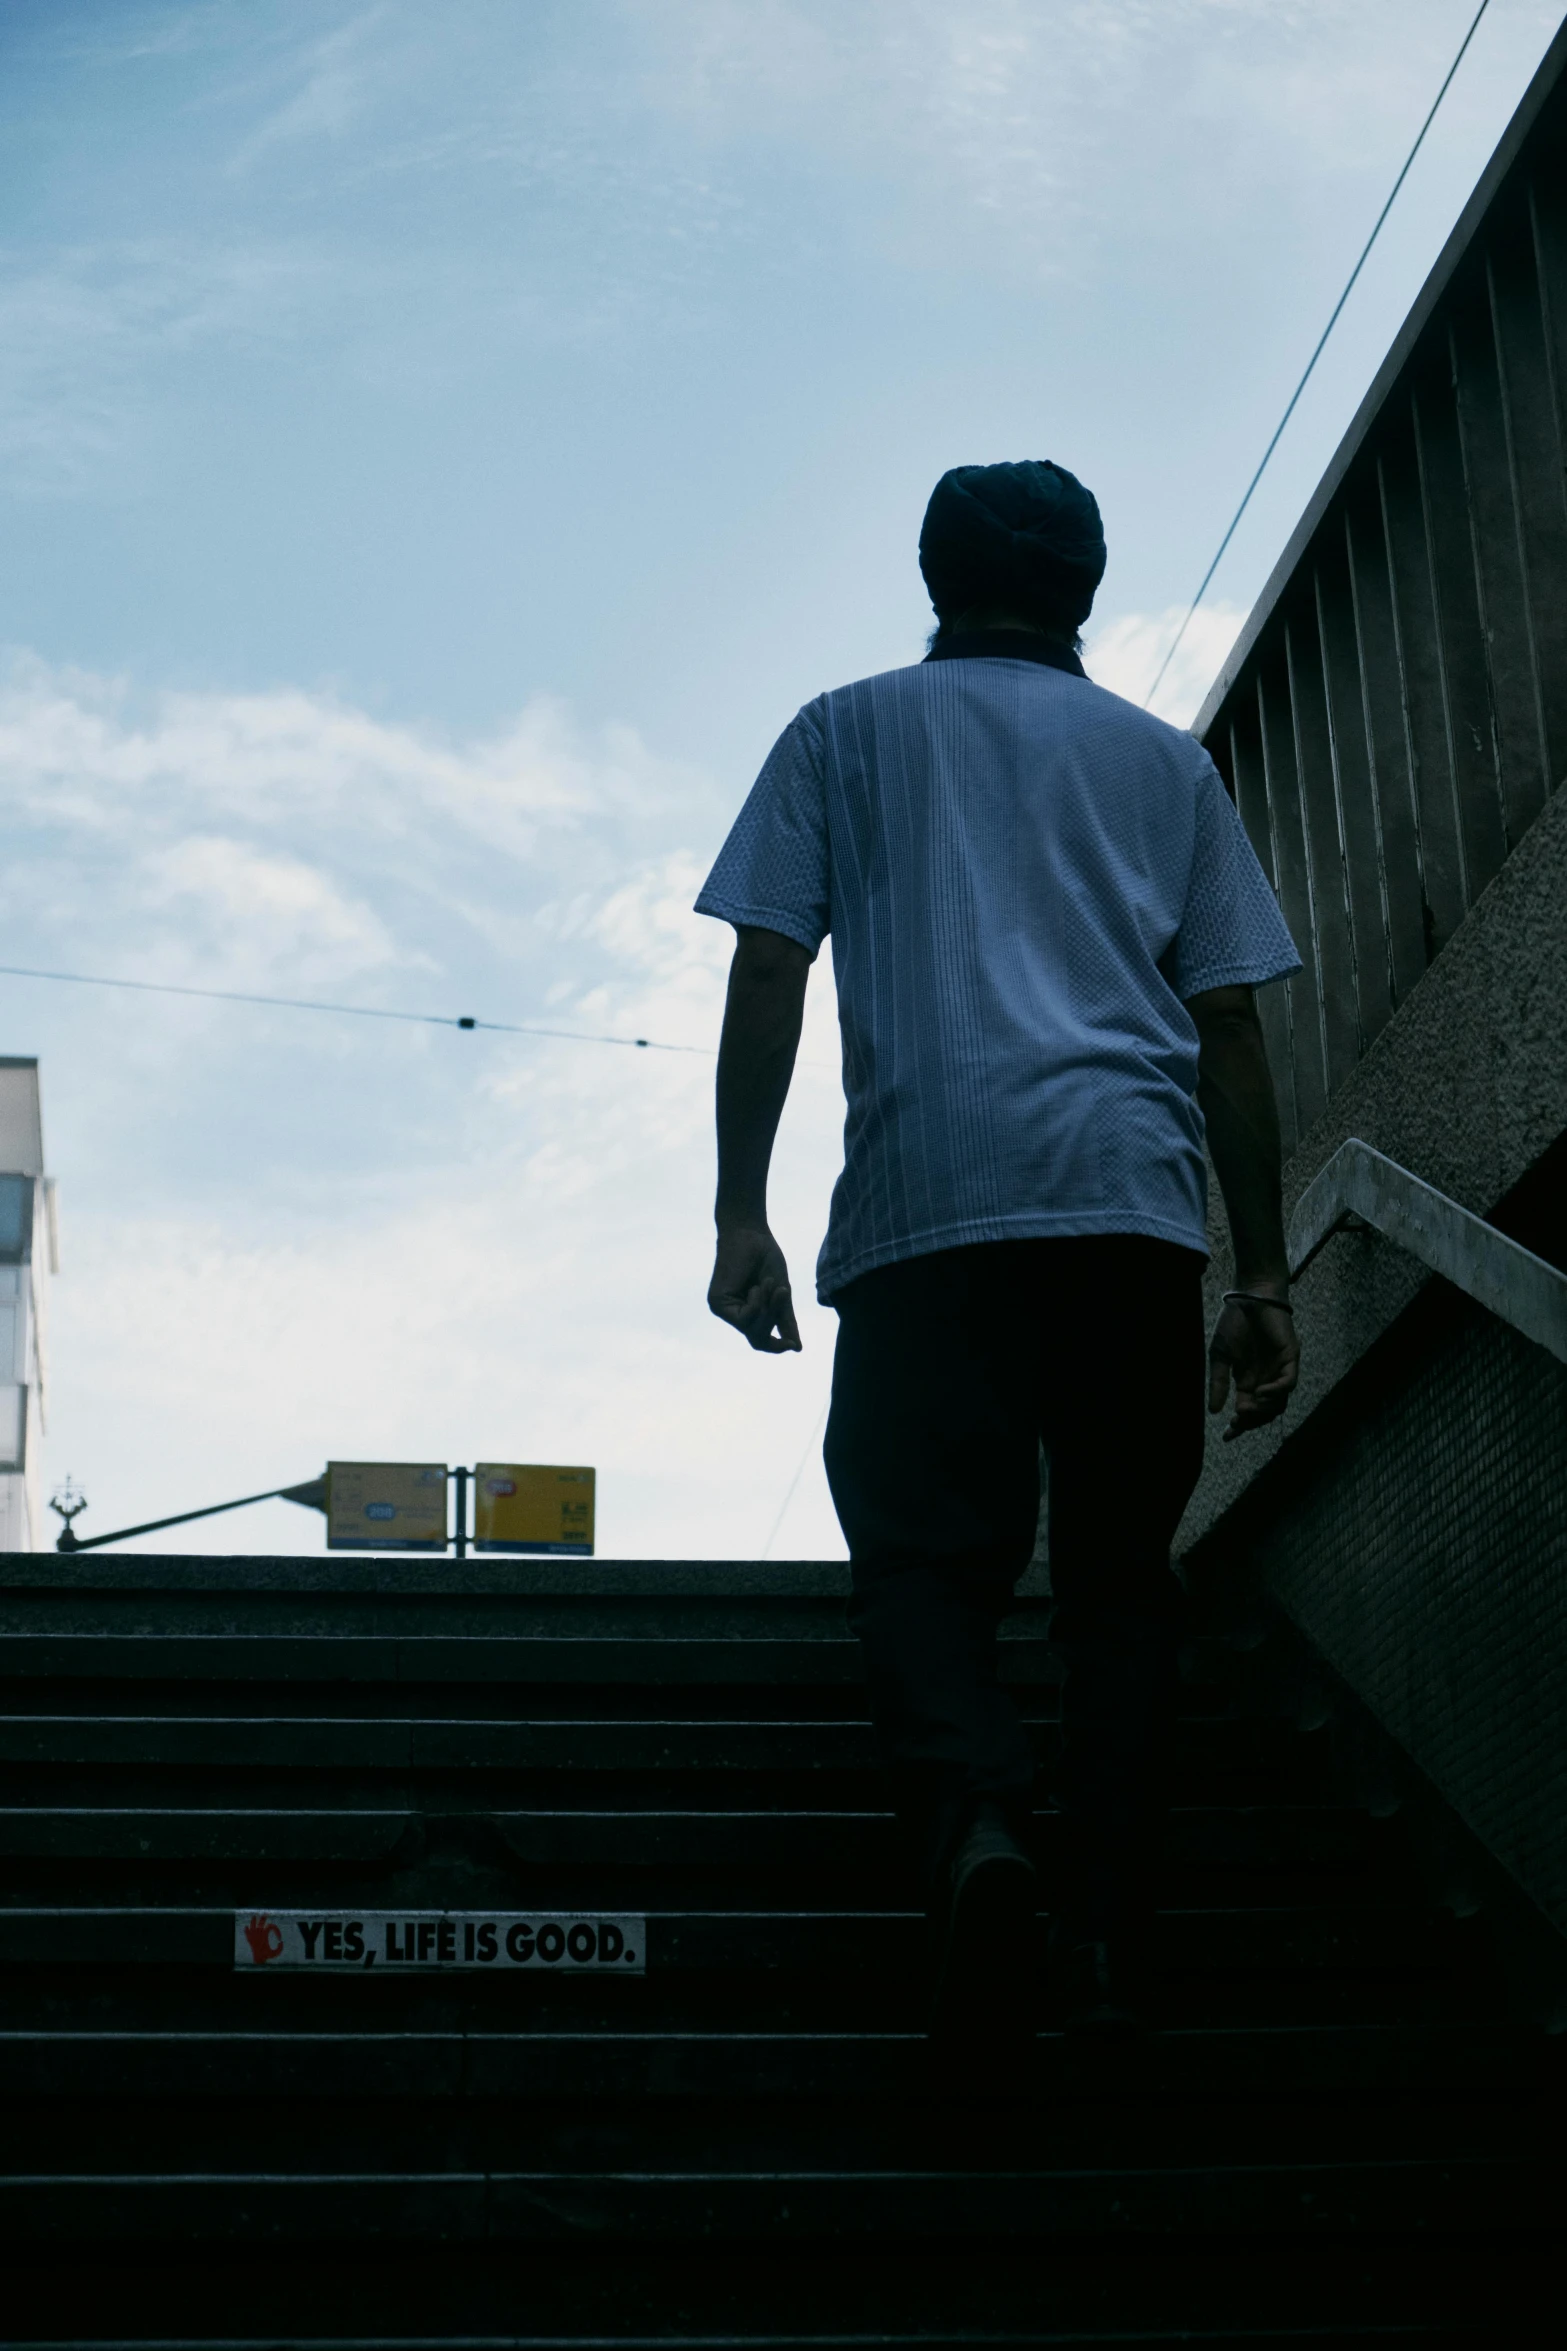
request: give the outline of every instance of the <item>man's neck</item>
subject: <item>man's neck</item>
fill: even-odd
[[[1042,627],[1036,620],[1000,607],[970,607],[940,623],[931,641],[932,646],[959,637],[1013,633],[1044,643],[1067,653],[1079,651],[1075,633]]]
[[[982,631],[1013,630],[1032,635],[1050,635],[1054,633],[1043,628],[1034,620],[1004,610],[980,607],[971,608],[946,625],[955,633],[973,633]]]
[[[961,624],[944,624],[929,640],[925,661],[937,663],[968,658],[1012,660],[1043,665],[1081,678],[1085,676],[1079,656],[1067,638],[1032,626],[973,626],[965,615]]]

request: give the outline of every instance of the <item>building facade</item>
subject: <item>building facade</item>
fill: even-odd
[[[42,1478],[42,1445],[47,1411],[46,1278],[59,1268],[54,1186],[45,1178],[38,1065],[34,1058],[0,1057],[0,1553],[49,1548]]]

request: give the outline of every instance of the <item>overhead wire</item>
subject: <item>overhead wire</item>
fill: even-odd
[[[122,977],[0,965],[0,975],[48,981],[366,1018],[553,1039],[714,1057],[714,1048],[661,1041],[648,1038],[488,1020],[469,1015],[451,1016],[171,983],[156,983]]]
[[[1413,144],[1245,492],[1143,700],[1143,709],[1150,706],[1192,621],[1328,341],[1488,7],[1490,0],[1482,0],[1448,69]]]
[[[781,1502],[770,1532],[759,1556],[760,1561],[767,1561],[827,1417],[831,1401],[830,1392],[824,1401],[795,1471]]]

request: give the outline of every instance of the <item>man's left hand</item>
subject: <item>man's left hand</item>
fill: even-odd
[[[755,1350],[769,1352],[800,1351],[802,1344],[794,1315],[787,1266],[783,1253],[766,1224],[720,1228],[708,1303],[713,1314],[739,1330]]]
[[[1283,1414],[1299,1377],[1299,1350],[1292,1317],[1283,1306],[1232,1304],[1224,1306],[1209,1349],[1209,1412],[1215,1416],[1224,1410],[1234,1381],[1235,1410],[1223,1436],[1226,1443],[1270,1422]]]

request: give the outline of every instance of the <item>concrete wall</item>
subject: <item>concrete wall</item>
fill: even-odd
[[[1338,1234],[1307,1270],[1295,1293],[1304,1369],[1296,1404],[1277,1428],[1223,1447],[1211,1422],[1205,1471],[1179,1536],[1194,1582],[1239,1568],[1262,1583],[1554,1926],[1567,1935],[1567,1369],[1460,1297],[1375,1233]],[[1285,1181],[1288,1208],[1345,1138],[1359,1136],[1480,1214],[1491,1215],[1567,1133],[1567,791],[1559,791],[1291,1159]],[[1567,1264],[1567,1183],[1525,1237],[1538,1252]],[[1215,1189],[1209,1310],[1231,1278],[1228,1234]]]
[[[29,1549],[47,1543],[42,1482],[42,1441],[46,1420],[47,1346],[46,1267],[55,1270],[53,1189],[45,1177],[38,1064],[32,1057],[0,1056],[0,1239],[0,1543],[8,1550]]]
[[[1286,1215],[1343,1140],[1358,1136],[1481,1216],[1490,1214],[1567,1128],[1567,791],[1558,791],[1437,959],[1304,1138],[1284,1171]],[[1294,1296],[1303,1357],[1301,1384],[1289,1414],[1274,1428],[1225,1447],[1211,1423],[1203,1476],[1178,1535],[1177,1550],[1187,1551],[1211,1530],[1430,1280],[1421,1268],[1377,1234],[1336,1235],[1307,1270]],[[1210,1185],[1210,1324],[1233,1277],[1232,1247],[1216,1183]]]

